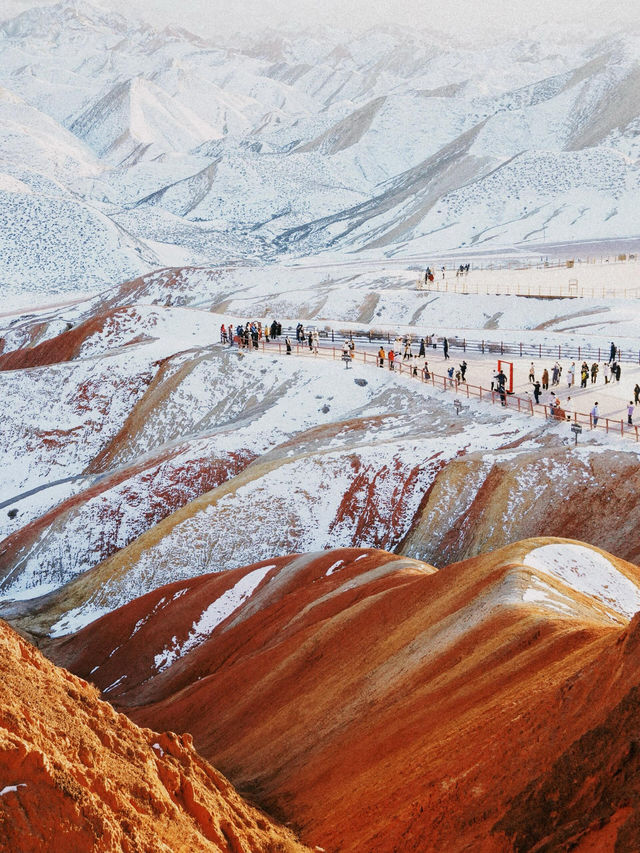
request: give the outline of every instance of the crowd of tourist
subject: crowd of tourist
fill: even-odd
[[[602,363],[582,361],[579,368],[574,360],[565,370],[558,360],[540,370],[533,361],[529,364],[528,379],[535,404],[549,406],[553,415],[561,420],[571,416],[571,393],[579,378],[581,390],[597,385],[600,375],[605,385],[621,382],[622,370],[619,350],[612,341],[608,360]],[[447,337],[436,338],[435,334],[415,337],[408,333],[397,337],[386,347],[382,344],[375,355],[378,367],[394,371],[398,362],[407,367],[412,376],[421,376],[425,381],[432,379],[432,371],[426,356],[441,344],[444,362],[450,361],[450,345]],[[278,340],[282,335],[282,325],[274,320],[269,324],[258,321],[248,321],[243,324],[221,324],[220,342],[248,349],[258,349],[261,341],[267,343]],[[306,329],[300,321],[295,328],[296,345],[308,347],[309,351],[317,355],[319,351],[319,334],[317,328]],[[498,394],[501,404],[505,407],[513,388],[507,388],[508,379],[503,369],[497,369],[491,375],[490,390]],[[453,387],[466,382],[468,365],[464,358],[457,366],[444,366],[444,381]],[[635,406],[640,405],[640,386],[637,382],[633,390],[633,398],[626,407],[627,423],[632,426]],[[355,357],[355,343],[352,338],[344,341],[342,356],[347,363]],[[597,425],[599,417],[599,405],[596,401],[590,412],[593,425]],[[292,354],[292,341],[287,334],[284,340],[286,355]],[[559,394],[562,383],[566,382],[567,395],[562,402]],[[466,269],[461,265],[462,275]]]

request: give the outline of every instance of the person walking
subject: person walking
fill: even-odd
[[[603,372],[605,384],[609,384],[610,372],[610,366],[609,362],[605,362],[603,368]]]
[[[388,353],[388,357],[389,369],[394,372],[394,364],[395,354],[393,348],[390,348]]]
[[[610,347],[610,354],[609,361],[610,363],[614,361],[615,361],[616,353],[616,347],[614,342],[611,342]]]
[[[599,367],[598,363],[594,362],[591,366],[591,384],[595,384],[597,379],[597,375],[599,371]]]
[[[449,359],[449,344],[448,340],[445,336],[443,339],[443,343],[444,359],[447,360]]]
[[[621,365],[619,361],[616,364],[615,375],[617,383],[618,382],[620,381],[621,373]]]
[[[291,354],[292,350],[291,341],[288,335],[285,339],[286,349],[286,353],[287,355]]]
[[[533,384],[535,380],[535,369],[534,364],[535,363],[531,362],[529,370],[529,374],[528,381]]]
[[[424,358],[426,354],[426,348],[425,339],[421,337],[419,352],[418,357],[420,358]]]
[[[627,406],[628,425],[632,425],[632,421],[634,410],[634,405],[632,401],[629,401],[628,408]]]
[[[385,354],[384,348],[381,346],[378,352],[378,363],[381,368],[384,366]]]
[[[637,382],[634,388],[634,401],[636,405],[640,404],[640,386]]]
[[[317,330],[314,330],[312,337],[313,353],[317,356],[319,352],[319,335]]]
[[[545,368],[542,374],[542,389],[544,390],[548,390],[549,386],[549,373],[547,368]]]
[[[460,368],[461,378],[463,382],[467,380],[465,378],[467,367],[468,366],[466,360],[462,360],[464,361],[460,364]]]
[[[552,385],[556,387],[559,383],[560,372],[560,368],[557,362],[553,365],[552,374]]]
[[[598,402],[595,402],[590,414],[591,414],[592,426],[596,429],[599,417]]]
[[[581,369],[581,387],[586,389],[589,375],[589,372],[587,364],[583,362]]]
[[[534,397],[536,405],[539,404],[539,400],[540,396],[541,386],[539,381],[536,381],[533,385],[533,389]]]
[[[575,362],[573,362],[567,372],[567,382],[569,390],[572,386],[574,381],[575,369]]]

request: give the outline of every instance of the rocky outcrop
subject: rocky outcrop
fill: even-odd
[[[85,681],[53,665],[5,624],[0,622],[0,748],[2,752],[2,788],[0,792],[0,849],[25,852],[51,850],[62,853],[98,851],[195,851],[225,853],[254,850],[287,853],[303,850],[290,833],[240,798],[228,781],[195,752],[190,736],[141,729],[98,697],[97,691]]]
[[[303,838],[331,851],[464,850],[502,851],[531,849],[526,838],[543,837],[549,823],[542,805],[531,815],[527,805],[563,796],[570,805],[569,778],[558,795],[559,765],[572,744],[593,743],[572,775],[589,783],[589,762],[599,761],[603,769],[602,785],[588,796],[616,789],[621,811],[593,799],[601,829],[609,819],[611,838],[637,815],[633,800],[622,803],[622,785],[606,774],[618,767],[625,743],[632,750],[631,716],[627,711],[618,753],[601,756],[604,740],[597,732],[640,675],[631,655],[626,653],[628,673],[618,666],[630,618],[640,607],[640,571],[634,566],[579,542],[541,537],[442,568],[373,550],[343,549],[264,562],[238,570],[174,583],[96,621],[87,629],[48,645],[47,653],[96,684],[138,723],[192,733],[197,749],[265,807],[300,828]],[[584,835],[596,831],[583,817]]]
[[[438,473],[423,502],[410,532],[400,546],[403,553],[441,565],[489,551],[528,537],[541,535],[570,537],[601,547],[634,563],[640,563],[640,542],[635,532],[640,508],[640,471],[635,453],[610,449],[547,447],[543,449],[513,449],[494,454],[474,454],[453,460]]]

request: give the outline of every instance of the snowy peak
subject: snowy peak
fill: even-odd
[[[71,125],[72,132],[87,142],[100,157],[116,165],[126,161],[132,164],[143,158],[151,159],[161,153],[189,150],[218,135],[216,130],[153,83],[140,76],[118,85]]]
[[[0,25],[0,31],[10,38],[23,38],[55,40],[62,36],[71,39],[74,31],[81,32],[88,28],[124,34],[133,27],[121,14],[108,11],[84,0],[63,0],[63,2],[48,6],[37,6],[27,10]]]
[[[63,3],[30,10],[3,24],[0,84],[69,130],[99,158],[102,174],[53,178],[77,200],[100,211],[123,235],[123,257],[109,269],[131,269],[129,251],[137,251],[143,264],[196,265],[239,257],[271,261],[283,255],[366,251],[373,257],[422,255],[462,248],[537,243],[541,236],[558,243],[608,239],[640,233],[637,193],[640,150],[639,33],[570,40],[562,33],[477,42],[388,28],[351,36],[325,28],[314,33],[268,32],[227,45],[208,43],[177,27],[160,31],[85,3]],[[0,164],[15,186],[30,168],[33,132],[31,119],[15,132],[10,167]],[[63,258],[51,255],[37,281],[59,285]],[[28,276],[22,262],[10,270],[4,262],[0,277],[21,287]],[[36,171],[52,176],[44,144]],[[94,264],[92,282],[105,273]],[[71,275],[68,288],[78,286],[80,277]],[[60,159],[57,150],[49,152],[50,164]],[[12,258],[22,256],[17,243]]]

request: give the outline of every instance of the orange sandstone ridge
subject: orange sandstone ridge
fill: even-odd
[[[538,537],[437,570],[418,561],[375,550],[343,549],[276,559],[236,570],[176,582],[134,601],[74,635],[50,643],[48,654],[94,682],[137,723],[191,733],[198,751],[222,769],[239,789],[328,851],[406,851],[607,850],[640,848],[640,779],[635,745],[640,705],[640,620],[628,621],[640,605],[640,569],[593,547],[567,540]]]
[[[267,816],[240,798],[229,782],[195,752],[190,735],[161,734],[139,727],[99,698],[97,691],[83,680],[53,665],[4,623],[0,624],[0,850],[17,853],[113,851],[167,853],[203,851],[292,853],[305,850],[287,830],[274,824]]]

